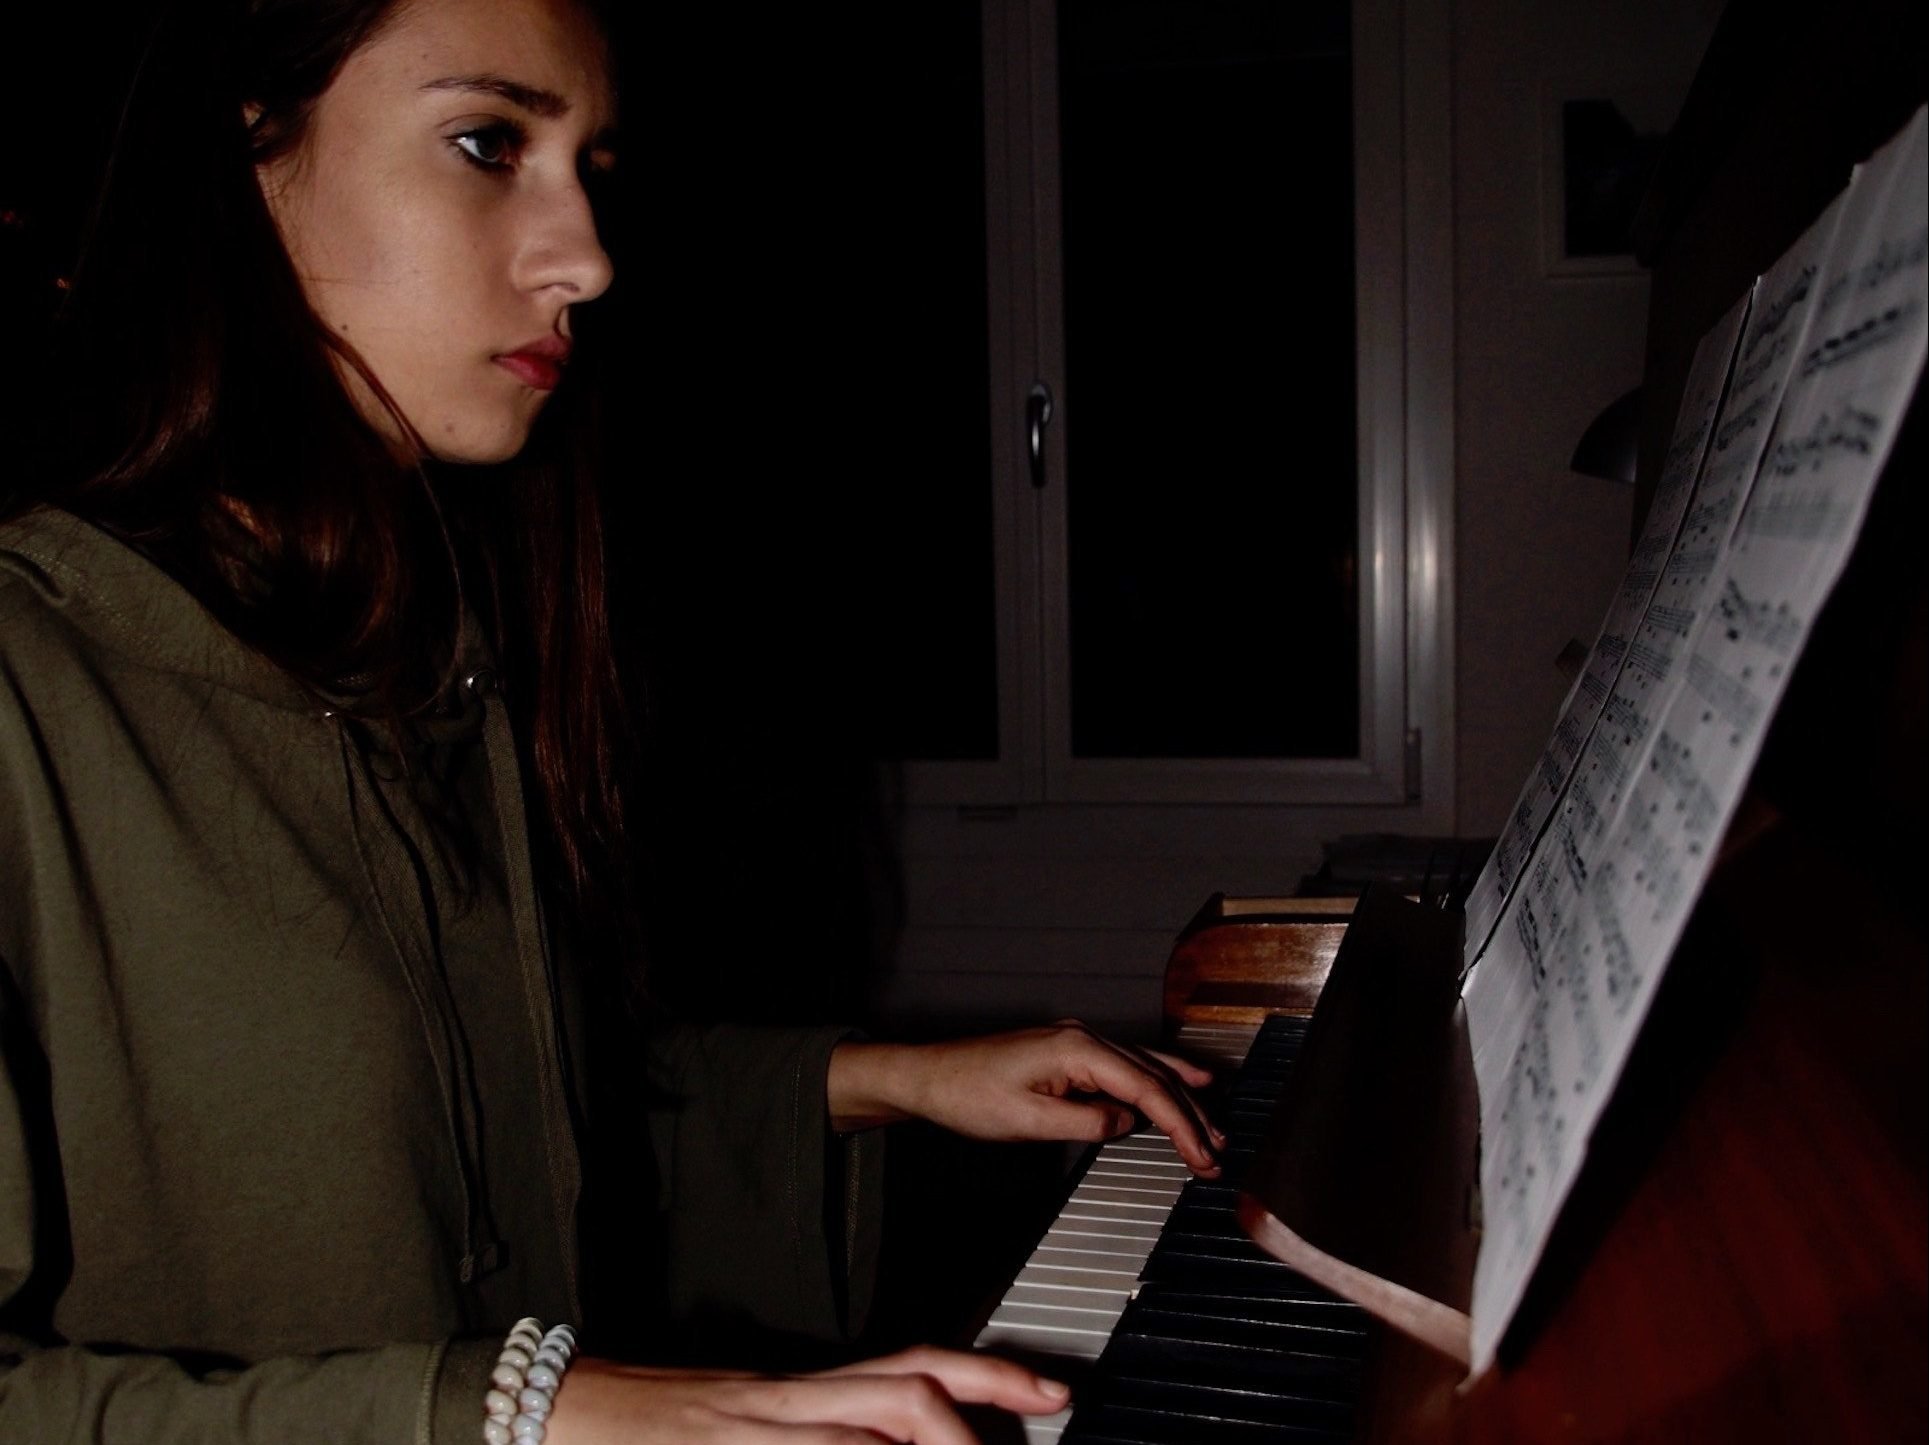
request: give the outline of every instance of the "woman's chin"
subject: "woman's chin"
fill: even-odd
[[[506,425],[450,428],[438,435],[425,435],[423,440],[433,458],[446,463],[476,465],[490,465],[509,461],[519,454],[527,444],[531,428],[531,421],[518,419]]]

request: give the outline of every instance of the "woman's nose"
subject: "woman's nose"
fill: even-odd
[[[537,234],[528,253],[528,284],[534,289],[555,285],[567,288],[574,302],[585,302],[600,296],[610,285],[614,271],[612,261],[602,245],[591,203],[580,181],[540,201]]]

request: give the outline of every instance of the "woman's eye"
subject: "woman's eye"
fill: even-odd
[[[521,135],[513,126],[495,125],[466,131],[452,138],[452,143],[471,163],[488,170],[506,169],[512,161],[521,141]]]

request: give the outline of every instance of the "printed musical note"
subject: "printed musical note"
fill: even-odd
[[[1628,668],[1653,680],[1658,680],[1668,675],[1675,656],[1671,651],[1642,642],[1636,642],[1629,648]]]
[[[1557,722],[1551,751],[1559,758],[1563,777],[1585,743],[1586,735],[1578,717],[1572,714],[1566,714]],[[1520,807],[1517,803],[1516,818],[1521,817]],[[1543,767],[1544,779],[1547,771]]]
[[[1894,281],[1906,284],[1929,263],[1929,225],[1917,230],[1913,235],[1899,238],[1881,237],[1876,242],[1872,253],[1867,259],[1845,271],[1840,279],[1829,288],[1821,307],[1822,314],[1828,315],[1840,301],[1845,288],[1851,286],[1858,292],[1886,291]]]
[[[1820,414],[1807,434],[1782,438],[1776,443],[1766,465],[1770,476],[1785,478],[1803,471],[1819,471],[1833,452],[1843,451],[1866,457],[1873,449],[1873,441],[1880,428],[1880,417],[1845,405],[1837,415]]]
[[[1612,796],[1617,796],[1628,782],[1628,764],[1626,747],[1616,741],[1612,735],[1597,732],[1590,745],[1585,760],[1588,774],[1599,774],[1598,779],[1589,779],[1596,785],[1605,781]]]
[[[1769,419],[1769,410],[1773,397],[1767,394],[1761,394],[1754,397],[1736,413],[1725,420],[1716,435],[1715,445],[1717,450],[1725,452],[1750,431],[1765,425]]]
[[[1744,361],[1754,356],[1765,340],[1777,337],[1791,321],[1800,318],[1800,308],[1812,291],[1817,272],[1817,261],[1803,259],[1783,276],[1757,309],[1742,347],[1742,357]]]
[[[1838,335],[1829,337],[1804,357],[1800,374],[1805,379],[1823,368],[1838,365],[1884,344],[1921,321],[1922,301],[1911,298],[1874,315],[1865,317]]]
[[[1752,732],[1760,720],[1762,711],[1761,701],[1747,686],[1745,681],[1723,672],[1704,655],[1698,653],[1690,657],[1688,667],[1688,683],[1736,728]]]
[[[1649,720],[1648,714],[1631,700],[1617,693],[1606,704],[1603,711],[1603,721],[1614,731],[1620,733],[1623,747],[1638,743],[1647,730]]]
[[[1530,970],[1537,979],[1544,973],[1541,963],[1540,930],[1539,921],[1530,902],[1523,901],[1515,913],[1516,932],[1524,949]]]
[[[1568,873],[1569,882],[1576,892],[1585,890],[1588,879],[1588,863],[1572,823],[1564,817],[1556,826],[1556,834],[1559,846],[1559,856]]]
[[[1699,580],[1710,572],[1720,554],[1720,548],[1717,544],[1711,543],[1707,545],[1679,549],[1671,556],[1665,570],[1666,578],[1672,582]]]
[[[1625,604],[1636,598],[1645,599],[1652,591],[1660,575],[1658,564],[1652,565],[1632,565],[1624,576],[1620,589],[1620,598]]]
[[[1726,579],[1717,607],[1724,635],[1731,642],[1748,640],[1784,656],[1789,654],[1807,630],[1804,619],[1790,611],[1789,603],[1747,598],[1734,578]]]
[[[1608,816],[1599,805],[1592,788],[1585,785],[1582,780],[1576,779],[1568,794],[1575,827],[1579,828],[1590,839],[1598,839],[1606,824]]]
[[[1552,795],[1558,794],[1565,780],[1566,770],[1554,749],[1543,752],[1538,765],[1542,785],[1547,794]]]
[[[1625,1016],[1636,1000],[1643,977],[1621,921],[1620,911],[1615,903],[1619,880],[1615,875],[1615,864],[1611,861],[1603,863],[1603,886],[1594,891],[1595,909],[1594,920],[1599,939],[1599,966],[1602,986],[1617,1016]],[[1587,1027],[1596,1031],[1590,1057],[1583,1057],[1583,1067],[1589,1080],[1600,1077],[1603,1062],[1597,1020],[1590,1014]]]
[[[1708,840],[1722,813],[1721,804],[1695,765],[1692,747],[1664,729],[1657,738],[1649,766],[1673,797],[1672,811],[1677,817],[1680,831]]]
[[[1681,638],[1687,637],[1696,617],[1692,609],[1676,605],[1657,605],[1650,608],[1645,619],[1648,626]]]
[[[1754,390],[1765,378],[1769,378],[1783,369],[1792,347],[1792,337],[1785,333],[1775,340],[1772,345],[1754,355],[1739,368],[1736,375],[1736,386],[1742,390]]]
[[[1650,922],[1659,922],[1679,903],[1686,880],[1681,859],[1677,856],[1675,818],[1663,814],[1659,801],[1652,801],[1630,809],[1623,820],[1618,847],[1630,869],[1623,884],[1617,871],[1616,880],[1623,891],[1616,913],[1626,910],[1626,898],[1631,896]],[[1635,976],[1631,971],[1626,986],[1618,989],[1610,981],[1608,989],[1619,1013],[1629,1003]]]
[[[1524,1031],[1507,1068],[1502,1094],[1504,1115],[1519,1127],[1508,1131],[1509,1149],[1498,1159],[1499,1190],[1518,1206],[1534,1189],[1546,1166],[1558,1167],[1562,1154],[1561,1133],[1565,1131],[1560,1082],[1555,1076],[1552,1045],[1549,1033],[1551,1000],[1541,995],[1530,1005]],[[1563,1129],[1554,1128],[1558,1117]]]

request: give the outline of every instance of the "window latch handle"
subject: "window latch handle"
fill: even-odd
[[[1034,488],[1042,490],[1046,483],[1045,458],[1045,430],[1052,420],[1054,405],[1052,391],[1046,383],[1041,380],[1034,382],[1029,390],[1026,409],[1028,454],[1031,481]]]

